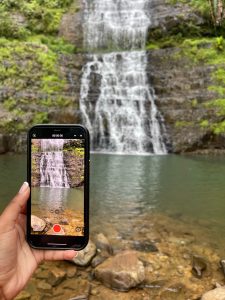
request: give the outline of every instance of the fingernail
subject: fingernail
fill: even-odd
[[[21,187],[18,193],[21,194],[25,192],[29,186],[28,182],[24,182]]]

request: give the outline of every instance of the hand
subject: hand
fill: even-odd
[[[4,299],[9,300],[15,297],[24,287],[35,270],[42,261],[47,260],[69,260],[76,256],[77,252],[73,250],[60,251],[48,250],[40,250],[32,249],[25,240],[26,216],[26,203],[29,197],[30,191],[28,183],[24,182],[18,193],[13,199],[0,216],[0,300]]]

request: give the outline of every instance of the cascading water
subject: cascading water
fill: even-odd
[[[41,148],[42,154],[41,152],[40,167],[40,186],[51,187],[63,187],[70,188],[68,181],[66,169],[64,164],[63,155],[63,151],[64,139],[41,139]]]
[[[163,124],[163,119],[155,103],[155,97],[153,88],[149,86],[146,73],[147,59],[145,50],[141,50],[145,47],[147,33],[150,23],[150,18],[147,13],[148,4],[150,0],[85,0],[84,21],[84,43],[86,48],[93,52],[102,49],[118,49],[114,52],[101,54],[95,53],[89,55],[87,64],[83,67],[83,74],[81,83],[80,106],[84,121],[90,131],[92,142],[92,149],[97,150],[110,151],[126,153],[144,153],[149,152],[159,154],[167,153],[162,132],[165,128]],[[97,88],[98,94],[96,97],[96,91],[93,92],[93,83]]]

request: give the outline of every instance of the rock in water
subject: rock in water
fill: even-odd
[[[96,247],[101,250],[105,251],[112,255],[113,254],[113,250],[111,245],[110,244],[108,240],[103,233],[99,233],[98,235],[97,233],[96,240]]]
[[[38,217],[34,215],[31,215],[31,226],[33,230],[33,231],[38,232],[39,232],[43,231],[46,225],[45,221]]]
[[[97,250],[95,245],[90,239],[88,244],[83,250],[79,251],[77,256],[72,260],[76,265],[83,266],[87,266],[91,261],[91,260],[95,255]]]
[[[208,264],[205,258],[202,257],[197,255],[193,255],[192,260],[192,272],[196,277],[201,278],[202,278],[204,272],[208,271]]]
[[[24,291],[20,292],[20,294],[14,299],[17,300],[27,300],[31,298],[31,294],[30,293],[26,291]]]
[[[220,262],[223,272],[224,276],[225,274],[225,260],[221,260]]]
[[[134,241],[133,245],[132,246],[133,249],[138,251],[149,252],[158,252],[158,248],[155,245],[155,244],[149,241]]]
[[[49,273],[49,276],[47,281],[51,286],[55,286],[59,284],[64,280],[66,276],[66,272],[57,267],[53,267],[53,269],[52,267]]]
[[[138,261],[137,252],[128,250],[120,253],[113,257],[111,257],[106,260],[101,264],[97,266],[94,272],[96,278],[100,281],[106,286],[110,288],[115,289],[122,291],[127,291],[133,287],[134,287],[141,283],[145,278],[145,272],[143,264],[139,259]]]
[[[217,288],[213,290],[207,292],[202,296],[201,300],[225,300],[225,287],[221,287]]]

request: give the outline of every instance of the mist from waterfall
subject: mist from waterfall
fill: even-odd
[[[167,153],[166,147],[164,141],[165,129],[162,116],[158,110],[155,101],[155,96],[153,88],[149,85],[146,72],[147,64],[147,60],[146,51],[144,50],[147,34],[151,21],[148,8],[150,0],[104,0],[106,1],[96,0],[91,1],[86,0],[84,14],[84,45],[92,54],[88,54],[88,61],[83,68],[83,74],[81,82],[80,107],[84,122],[90,131],[93,150],[110,152],[129,153],[150,153],[163,154]],[[105,53],[99,54],[100,50]]]

